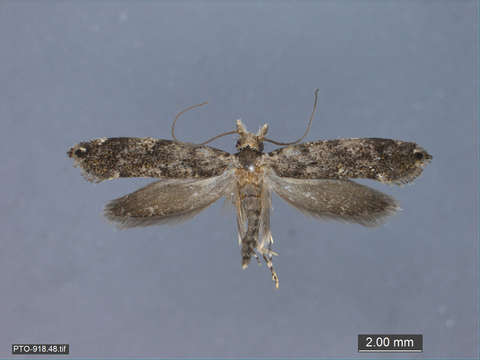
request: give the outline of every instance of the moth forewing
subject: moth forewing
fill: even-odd
[[[374,138],[354,138],[350,139],[341,139],[310,142],[284,147],[273,151],[265,155],[265,163],[274,169],[277,176],[304,179],[345,179],[362,178],[375,180],[387,183],[401,184],[410,182],[421,174],[424,167],[429,163],[432,158],[426,151],[415,143],[388,139]]]
[[[75,161],[74,165],[80,167],[85,178],[90,181],[97,182],[123,177],[142,177],[188,179],[193,178],[206,178],[220,175],[232,164],[232,155],[224,151],[207,146],[203,146],[168,140],[149,138],[120,137],[122,138],[102,138],[80,143],[72,147],[67,153]]]

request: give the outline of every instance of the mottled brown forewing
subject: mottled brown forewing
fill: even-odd
[[[222,174],[231,162],[231,154],[215,148],[168,140],[148,138],[120,137],[118,138],[101,138],[77,144],[68,151],[68,155],[75,160],[75,165],[81,167],[87,180],[97,182],[122,177],[185,178],[206,178]]]
[[[265,164],[275,170],[276,174],[282,177],[288,177],[300,179],[347,179],[360,178],[371,179],[387,183],[401,184],[410,182],[420,174],[424,166],[431,160],[431,156],[423,149],[413,142],[407,142],[377,138],[354,138],[350,139],[329,140],[303,143],[289,146],[272,151],[265,156]]]

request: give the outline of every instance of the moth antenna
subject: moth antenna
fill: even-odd
[[[171,134],[174,141],[180,141],[176,138],[175,133],[175,126],[178,119],[181,115],[188,111],[201,106],[208,104],[208,102],[204,102],[202,103],[190,106],[186,108],[181,111],[176,115],[172,124],[171,130]],[[204,145],[221,137],[228,135],[237,133],[236,129],[235,131],[231,131],[220,134],[202,143],[198,144],[199,146]]]
[[[221,137],[232,134],[236,134],[237,132],[236,130],[232,130],[234,131],[225,132],[218,135],[206,141],[199,144],[197,145],[204,145],[213,141]]]
[[[204,105],[208,104],[208,102],[204,102],[202,103],[190,106],[186,108],[181,111],[176,115],[172,124],[171,131],[172,138],[176,141],[180,141],[176,138],[175,133],[175,126],[177,121],[180,116],[186,112],[195,108],[200,107]]]
[[[308,124],[305,132],[302,137],[295,141],[291,142],[281,142],[275,141],[264,137],[264,141],[272,143],[276,145],[282,145],[280,146],[297,144],[298,143],[306,137],[310,129],[317,106],[319,89],[317,88],[314,93],[314,104],[312,112],[309,119],[309,123]]]

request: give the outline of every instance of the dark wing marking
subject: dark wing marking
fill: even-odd
[[[421,174],[424,167],[429,163],[432,158],[426,151],[413,142],[406,142],[376,138],[354,138],[346,139],[319,141],[287,146],[264,155],[264,163],[274,169],[278,176],[305,179],[334,179],[365,178],[377,180],[382,182],[399,184],[408,183]]]
[[[331,219],[360,224],[366,226],[376,226],[382,223],[384,218],[395,213],[399,208],[396,202],[392,197],[370,188],[348,180],[326,179],[299,179],[279,177],[271,169],[265,178],[268,186],[290,204],[306,214],[319,218]]]
[[[107,218],[121,228],[155,225],[186,220],[194,216],[224,195],[230,196],[234,182],[234,174],[232,169],[219,176],[202,179],[167,179],[152,183],[132,193],[112,201],[106,205],[104,213]]]
[[[122,177],[188,178],[206,178],[222,174],[232,161],[230,154],[221,150],[206,146],[200,146],[192,144],[167,140],[148,138],[136,138],[124,137],[122,138],[102,138],[80,143],[71,148],[67,153],[75,162],[75,166],[81,167],[87,180],[97,182]]]

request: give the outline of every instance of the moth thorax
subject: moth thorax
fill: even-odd
[[[260,156],[261,156],[262,152],[260,151],[252,150],[252,149],[248,147],[240,150],[238,154],[236,154],[240,163],[244,169],[250,172],[255,172],[255,171],[257,167],[257,161]]]

